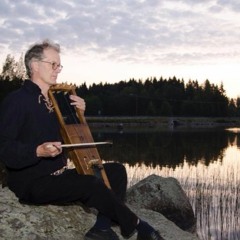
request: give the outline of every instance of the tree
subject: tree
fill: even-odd
[[[15,77],[19,78],[17,79],[22,79],[22,80],[27,78],[27,75],[25,66],[24,61],[23,54],[21,54],[21,55],[18,62],[16,64]]]
[[[228,107],[229,115],[232,116],[236,116],[236,108],[235,104],[234,99],[230,99],[229,106]]]
[[[172,116],[172,108],[168,101],[163,101],[162,105],[161,106],[160,114],[163,116]]]
[[[156,111],[157,113],[156,108],[152,101],[151,100],[148,104],[146,114],[151,116],[152,114],[153,116],[156,115]]]
[[[26,79],[26,71],[23,60],[23,55],[21,55],[18,62],[16,62],[15,58],[9,54],[8,54],[5,61],[3,65],[3,67],[1,75],[1,79],[5,80],[22,79],[20,80]]]
[[[2,79],[4,80],[9,79],[7,80],[12,80],[13,78],[14,75],[15,77],[15,73],[16,63],[14,57],[9,54],[8,54],[6,58],[5,63],[4,62],[3,67],[1,75]]]
[[[237,116],[240,116],[240,98],[238,97],[237,97],[236,101],[236,105],[237,111],[236,109],[237,113]]]

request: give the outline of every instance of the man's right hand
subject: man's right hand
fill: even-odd
[[[38,146],[36,150],[37,157],[55,157],[61,153],[62,151],[61,142],[47,142],[45,143],[44,143]]]

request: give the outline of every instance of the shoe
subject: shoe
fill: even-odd
[[[150,233],[152,234],[145,236],[140,236],[138,233],[137,240],[164,240],[160,235],[158,231],[154,231],[152,232]]]
[[[86,234],[84,238],[84,240],[119,240],[119,237],[117,235],[111,228],[106,230],[101,230],[94,227],[90,229]]]

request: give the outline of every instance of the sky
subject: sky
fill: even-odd
[[[186,84],[190,80],[197,80],[201,85],[207,79],[213,84],[220,86],[222,82],[228,97],[235,98],[240,96],[240,79],[239,75],[240,63],[240,0],[184,0],[180,1],[174,0],[60,0],[56,1],[46,0],[0,0],[0,71],[8,53],[14,56],[17,61],[33,43],[48,39],[61,44],[61,62],[64,67],[57,82],[73,83],[77,85],[85,83],[89,86],[94,83],[114,83],[131,79],[142,80],[153,77],[158,79],[162,77],[167,79],[174,76],[179,79],[183,79]]]

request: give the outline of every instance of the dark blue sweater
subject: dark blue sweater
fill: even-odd
[[[8,187],[20,198],[27,190],[30,185],[34,183],[34,180],[50,174],[55,171],[61,168],[65,165],[66,160],[63,154],[60,155],[54,158],[42,158],[36,156],[36,150],[37,146],[45,142],[54,141],[62,141],[59,130],[59,125],[54,111],[50,112],[45,105],[44,98],[39,87],[30,80],[26,80],[23,86],[18,90],[9,94],[4,100],[1,105],[0,112],[0,159],[6,166],[8,174]]]

